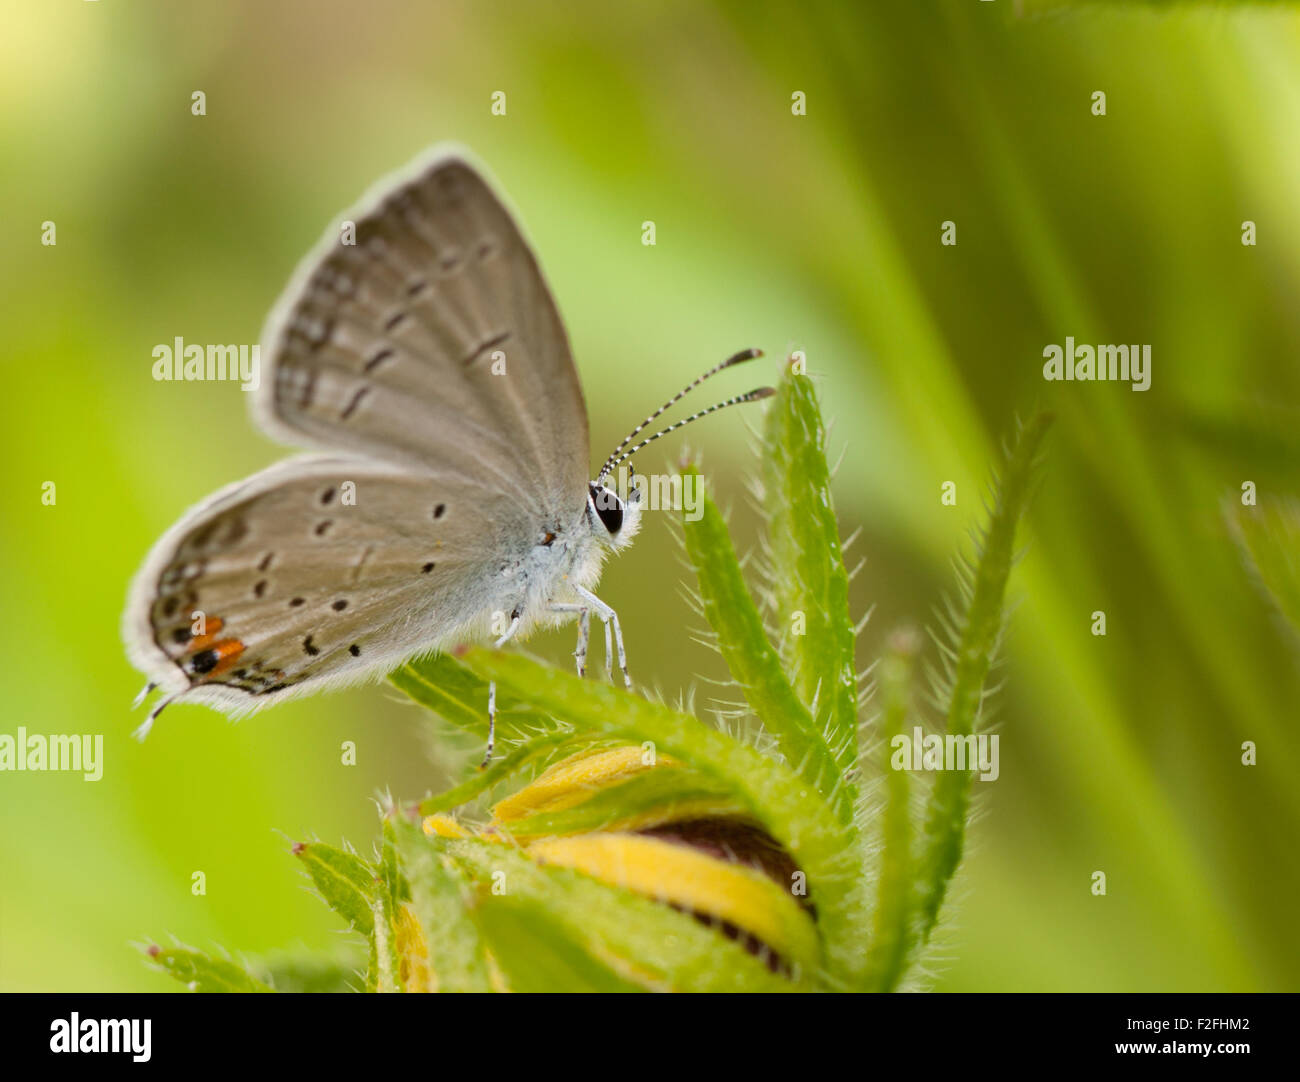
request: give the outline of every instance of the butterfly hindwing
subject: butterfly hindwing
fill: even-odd
[[[214,495],[184,518],[158,542],[132,588],[124,629],[134,662],[160,687],[239,713],[305,691],[382,674],[408,657],[466,631],[491,608],[505,537],[532,538],[508,498],[487,494],[465,478],[425,476],[359,457],[314,455],[290,459]]]

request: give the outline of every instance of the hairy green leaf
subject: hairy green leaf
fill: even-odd
[[[784,757],[802,777],[831,803],[842,822],[850,822],[854,798],[843,773],[814,718],[783,671],[778,653],[769,642],[757,607],[749,591],[722,515],[711,499],[705,497],[702,515],[695,521],[684,518],[684,537],[687,556],[696,574],[705,616],[717,636],[718,645],[731,673],[766,729],[775,737]],[[699,476],[694,470],[687,470],[686,476]]]
[[[1005,591],[1013,561],[1016,530],[1028,498],[1039,448],[1052,419],[1048,413],[1038,413],[1021,429],[1004,469],[992,514],[983,539],[982,552],[967,587],[968,599],[953,648],[955,653],[946,706],[947,734],[960,737],[973,733],[983,699],[985,680],[1001,633]],[[922,938],[928,937],[936,921],[949,884],[962,856],[972,773],[967,769],[939,772],[932,790],[924,829],[919,906]]]
[[[763,505],[767,520],[767,542],[771,561],[769,589],[775,617],[781,633],[782,652],[801,700],[812,707],[843,775],[855,767],[857,750],[858,712],[854,625],[849,608],[848,581],[830,489],[830,473],[826,456],[826,434],[812,380],[788,367],[767,413],[763,446]]]
[[[407,929],[403,924],[402,903],[410,897],[409,886],[401,872],[396,846],[393,816],[390,811],[383,820],[379,867],[379,886],[374,913],[374,932],[372,939],[377,990],[399,992],[405,990],[406,980],[402,965]]]
[[[274,991],[271,987],[253,977],[242,967],[231,961],[192,949],[150,947],[147,952],[153,963],[195,992],[224,992],[261,993]]]
[[[373,902],[371,945],[366,977],[366,991],[376,993],[394,993],[402,990],[394,915],[385,904],[385,899],[382,893]]]
[[[450,992],[484,992],[492,990],[486,947],[472,914],[473,889],[459,869],[448,858],[440,841],[425,836],[417,826],[400,822],[393,831],[409,891],[411,913],[418,931],[404,946],[404,986],[409,990],[434,990]],[[418,959],[428,972],[422,976],[414,972]]]
[[[337,993],[355,991],[363,984],[364,974],[360,971],[364,957],[351,951],[337,954],[298,953],[258,958],[253,968],[266,974],[270,986],[277,992],[304,993]]]
[[[379,884],[374,868],[355,854],[321,843],[300,843],[294,846],[294,854],[306,868],[314,884],[328,905],[346,921],[351,928],[367,936],[371,935],[373,928],[373,908],[379,894]]]
[[[623,993],[645,991],[645,985],[620,975],[593,955],[546,907],[527,900],[517,902],[508,895],[496,898],[482,908],[477,919],[512,991],[523,993]]]
[[[910,711],[909,695],[914,660],[920,644],[915,633],[903,632],[892,635],[879,671],[883,702],[880,724],[881,768],[885,783],[885,807],[881,829],[882,854],[877,889],[873,936],[868,958],[867,987],[877,991],[892,991],[901,977],[914,936],[913,921],[914,902],[910,781],[907,771],[892,769],[892,743],[895,737],[904,734]]]
[[[512,777],[529,764],[571,741],[574,735],[568,730],[534,737],[531,741],[514,748],[501,758],[495,759],[487,769],[475,769],[468,779],[451,789],[425,799],[418,807],[422,815],[435,814],[462,806],[506,779]]]
[[[449,724],[486,742],[488,727],[488,684],[447,654],[434,654],[408,662],[389,675],[390,682],[415,701],[428,708]],[[554,729],[554,722],[506,693],[498,693],[496,725],[497,744],[503,748],[531,742],[541,734]]]

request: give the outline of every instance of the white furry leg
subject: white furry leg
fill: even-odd
[[[612,656],[616,650],[618,663],[628,690],[632,690],[632,684],[627,667],[625,649],[620,624],[615,610],[583,587],[574,587],[578,596],[588,603],[605,624],[606,636],[606,667],[612,683]],[[611,631],[613,642],[611,650]]]
[[[485,769],[491,761],[494,748],[495,736],[496,694],[496,684],[493,680],[489,685],[488,707],[489,723],[489,730],[485,755],[479,769]],[[517,609],[511,616],[511,622],[505,632],[494,642],[494,648],[500,648],[512,638],[521,623],[521,618]]]
[[[585,665],[589,641],[590,623],[590,606],[567,603],[556,603],[552,602],[548,606],[549,611],[561,613],[575,613],[579,614],[577,643],[574,653],[578,676],[585,677]]]

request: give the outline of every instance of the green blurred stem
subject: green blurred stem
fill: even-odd
[[[914,910],[912,844],[913,833],[910,810],[910,778],[907,771],[891,768],[894,737],[904,735],[910,712],[909,694],[915,659],[919,649],[919,636],[906,630],[892,635],[878,673],[883,701],[881,720],[881,767],[885,781],[885,808],[882,827],[882,853],[872,940],[868,958],[866,986],[875,991],[892,991],[901,977],[914,937],[912,919]]]
[[[1051,415],[1040,411],[1022,428],[1005,468],[972,585],[969,602],[958,645],[954,677],[946,715],[948,734],[961,737],[972,733],[980,711],[985,681],[1002,627],[1005,590],[1013,561],[1016,529],[1027,500],[1039,447],[1051,421]],[[933,787],[924,831],[919,906],[922,942],[927,939],[936,921],[949,884],[961,858],[970,797],[971,769],[940,771]]]

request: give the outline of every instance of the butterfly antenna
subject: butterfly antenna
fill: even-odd
[[[615,458],[611,458],[595,481],[600,482],[607,473],[655,440],[699,419],[728,407],[767,398],[775,394],[775,389],[771,387],[760,387],[712,405],[672,424],[641,441]]]
[[[763,355],[761,350],[752,348],[738,352],[698,377],[666,402],[632,430],[612,452],[597,476],[595,481],[600,482],[618,464],[620,454],[641,431],[690,392],[718,373],[736,364],[757,358]]]

